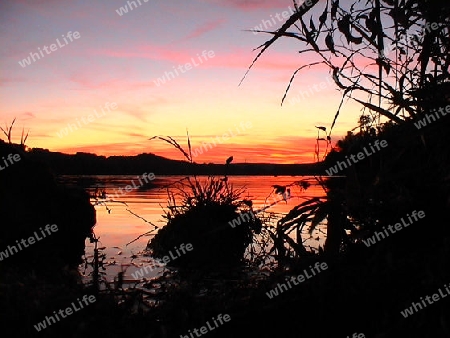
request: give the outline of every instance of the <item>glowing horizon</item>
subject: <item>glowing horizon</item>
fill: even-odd
[[[282,107],[280,103],[293,72],[300,66],[311,61],[313,57],[299,56],[296,44],[289,40],[280,40],[259,59],[242,84],[238,85],[256,54],[251,50],[265,42],[269,35],[247,31],[257,27],[276,29],[282,25],[283,14],[293,4],[286,0],[251,2],[237,0],[209,1],[196,0],[182,6],[173,1],[144,2],[120,16],[118,10],[126,5],[126,1],[101,1],[89,5],[77,0],[65,5],[53,0],[40,4],[21,0],[4,2],[0,5],[3,15],[2,56],[1,94],[2,126],[17,118],[13,134],[17,137],[22,128],[31,130],[26,146],[68,153],[87,152],[99,155],[134,155],[146,152],[174,159],[184,159],[180,152],[164,142],[148,139],[155,135],[172,136],[187,150],[187,129],[193,149],[224,135],[241,123],[251,122],[252,127],[227,139],[194,158],[197,163],[222,163],[233,154],[235,162],[262,163],[313,163],[318,126],[330,127],[342,95],[331,82],[328,69],[321,65],[298,74]],[[357,124],[359,108],[354,102],[347,102],[332,135],[333,143]]]

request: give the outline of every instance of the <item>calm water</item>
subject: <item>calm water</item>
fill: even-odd
[[[96,189],[104,190],[107,198],[98,200],[103,202],[113,197],[114,201],[96,205],[97,215],[97,222],[94,228],[94,232],[99,239],[99,247],[104,247],[103,251],[106,255],[106,277],[111,282],[120,271],[125,271],[125,280],[131,280],[133,272],[145,265],[162,265],[142,253],[152,236],[144,236],[132,243],[127,245],[138,237],[154,228],[143,220],[142,218],[160,227],[166,225],[163,216],[168,202],[168,191],[175,191],[175,182],[182,180],[185,176],[160,176],[155,179],[152,187],[141,187],[137,175],[117,175],[115,176],[65,176],[60,178],[62,182],[84,187],[93,194]],[[291,198],[286,201],[282,201],[267,209],[266,212],[273,213],[274,221],[298,204],[311,197],[324,195],[322,188],[317,185],[314,177],[302,176],[282,176],[278,177],[268,176],[231,176],[228,181],[236,188],[245,188],[242,198],[252,199],[254,206],[254,210],[261,208],[281,199],[279,195],[275,195],[273,185],[288,185],[300,180],[306,180],[312,184],[305,192],[297,185],[290,186]],[[311,240],[311,245],[323,244],[323,238],[317,231]],[[91,259],[93,251],[93,244],[86,240],[86,256]],[[145,278],[151,278],[162,272],[162,268],[156,268]],[[134,185],[140,188],[134,188],[128,192],[124,191],[127,185]],[[81,272],[87,274],[90,270],[85,271],[84,267],[80,267]],[[118,189],[122,187],[122,195]],[[205,180],[206,176],[199,179]],[[95,203],[95,198],[90,201]]]

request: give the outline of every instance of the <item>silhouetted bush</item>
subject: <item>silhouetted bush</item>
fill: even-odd
[[[169,206],[170,211],[166,215],[168,221],[166,226],[158,232],[148,245],[148,249],[152,250],[152,255],[158,259],[170,254],[177,255],[175,250],[183,243],[193,245],[193,250],[175,259],[171,259],[168,265],[184,267],[192,267],[204,269],[212,269],[227,266],[236,266],[242,263],[245,250],[252,241],[254,231],[258,232],[262,226],[260,220],[250,213],[247,206],[247,210],[242,208],[243,203],[238,201],[240,192],[232,189],[226,179],[209,178],[205,185],[201,185],[196,178],[194,182],[190,181],[182,192],[183,198],[181,207],[176,205],[173,198],[173,205]],[[233,221],[240,221],[239,225],[232,227]],[[241,216],[240,212],[246,214]]]

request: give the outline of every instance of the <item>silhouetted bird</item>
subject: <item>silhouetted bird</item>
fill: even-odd
[[[233,156],[230,156],[226,161],[226,163],[227,165],[231,163],[233,160]]]

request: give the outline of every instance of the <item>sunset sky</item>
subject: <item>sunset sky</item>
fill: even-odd
[[[292,73],[300,66],[314,59],[298,52],[299,46],[291,39],[279,40],[260,58],[243,83],[237,86],[257,52],[252,51],[270,36],[247,31],[269,20],[276,23],[270,29],[277,29],[282,25],[281,14],[294,6],[291,0],[211,0],[179,1],[167,0],[135,1],[138,7],[131,10],[125,0],[108,0],[91,2],[76,0],[4,0],[0,2],[1,55],[0,92],[1,126],[8,124],[17,117],[13,141],[19,141],[22,127],[31,131],[26,145],[69,153],[81,151],[105,155],[132,155],[147,152],[176,159],[183,159],[180,153],[162,141],[148,139],[154,135],[171,136],[185,146],[187,128],[194,149],[217,138],[223,143],[194,158],[197,163],[209,162],[222,163],[232,154],[236,162],[304,163],[314,161],[313,152],[318,125],[329,128],[340,101],[341,94],[329,80],[328,69],[321,67],[305,70],[297,77],[282,108],[280,103]],[[356,125],[361,108],[349,100],[333,132],[334,142]],[[169,71],[175,75],[173,79],[163,79]],[[119,9],[126,6],[129,12],[118,14]],[[313,93],[308,97],[298,93],[308,91]],[[314,91],[313,87],[319,88],[321,81],[323,90]],[[323,10],[323,4],[319,4],[317,11]],[[105,109],[106,104],[117,108]],[[29,66],[22,61],[28,58]]]

